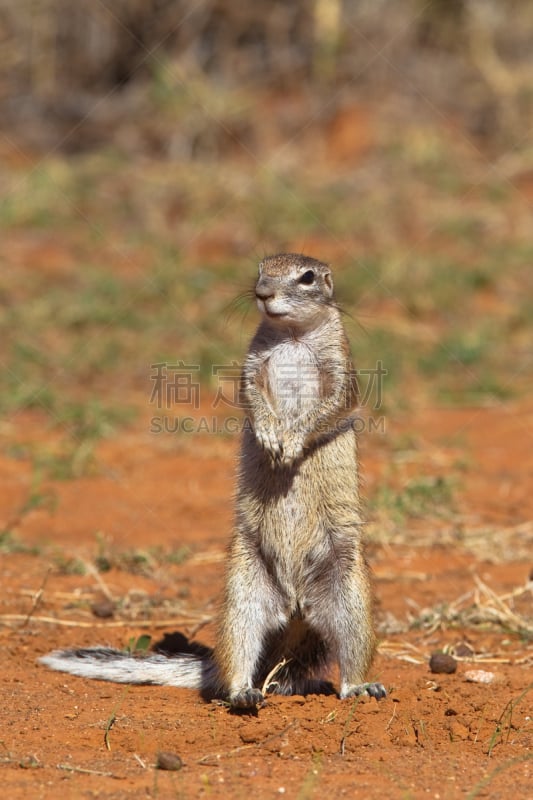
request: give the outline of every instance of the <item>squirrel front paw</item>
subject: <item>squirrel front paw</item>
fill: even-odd
[[[282,445],[282,451],[280,455],[279,462],[280,466],[288,467],[292,466],[297,461],[302,458],[304,451],[304,445],[303,441],[295,438],[288,438],[288,436]]]
[[[254,431],[256,439],[259,444],[270,456],[273,463],[279,460],[283,451],[283,444],[279,424],[272,420],[269,420],[261,422],[255,421],[254,426]]]
[[[255,421],[254,428],[255,436],[258,443],[269,456],[272,468],[283,467],[290,467],[297,461],[303,457],[304,449],[305,435],[300,432],[283,430],[280,420]]]

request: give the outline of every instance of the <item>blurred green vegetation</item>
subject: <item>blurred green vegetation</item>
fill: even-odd
[[[368,48],[377,32],[370,11],[359,20],[358,4],[320,3],[299,5],[286,62],[276,58],[275,26],[265,7],[264,53],[245,37],[222,41],[233,27],[222,27],[213,41],[214,62],[182,61],[177,43],[182,30],[138,68],[114,69],[126,52],[120,15],[147,12],[118,2],[116,19],[106,16],[110,87],[96,80],[98,60],[81,45],[69,92],[85,107],[51,134],[41,113],[65,96],[64,75],[56,71],[37,81],[39,64],[59,64],[85,33],[74,26],[71,40],[57,43],[57,62],[50,57],[51,39],[40,38],[39,20],[55,25],[63,5],[57,0],[47,0],[33,21],[35,49],[12,75],[26,85],[37,126],[20,125],[21,116],[5,117],[0,146],[0,361],[2,368],[0,412],[14,419],[20,409],[37,408],[72,436],[72,448],[50,457],[59,473],[75,474],[90,462],[92,443],[132,418],[129,408],[150,402],[152,364],[160,362],[198,364],[204,386],[215,389],[211,367],[241,360],[258,317],[249,295],[258,260],[267,252],[299,250],[331,262],[357,365],[370,370],[380,361],[387,372],[380,411],[424,403],[484,404],[524,395],[532,365],[531,336],[533,319],[531,211],[533,152],[523,127],[530,111],[524,47],[513,47],[531,22],[527,4],[514,1],[515,23],[498,28],[491,17],[458,1],[452,4],[384,3],[392,14],[379,16],[387,43],[387,78],[356,71],[370,52],[351,49],[355,29],[368,30]],[[482,113],[470,93],[481,85],[493,112],[495,137],[480,132],[465,112]],[[449,65],[449,83],[432,80],[419,90],[402,70],[410,52],[427,80]],[[191,43],[208,36],[207,16],[189,19]],[[248,32],[254,22],[229,1],[225,12]],[[460,109],[451,102],[463,75],[467,90]],[[241,79],[231,71],[229,54],[243,55]],[[507,79],[506,90],[491,81],[495,64]],[[409,6],[411,24],[396,38],[403,12]],[[392,79],[396,75],[409,102],[402,107]],[[95,105],[85,97],[92,80],[100,95]],[[320,36],[308,50],[310,19]],[[40,149],[25,134],[44,131]],[[376,102],[372,95],[379,79],[387,88]],[[175,14],[178,4],[165,6],[165,14]],[[225,79],[213,78],[218,62]]]
[[[369,193],[355,197],[356,169],[348,176],[322,172],[319,191],[316,176],[296,167],[284,187],[268,173],[236,175],[236,167],[209,174],[203,165],[166,167],[153,161],[134,173],[127,162],[108,152],[72,159],[57,158],[44,167],[14,172],[1,213],[0,348],[3,370],[0,410],[3,414],[30,407],[43,408],[80,438],[102,436],[121,418],[120,408],[134,392],[150,395],[150,364],[167,360],[201,365],[203,379],[209,384],[212,366],[241,359],[257,316],[248,298],[231,303],[253,283],[255,264],[265,252],[290,247],[328,260],[332,250],[338,292],[358,365],[369,369],[379,358],[387,370],[385,403],[410,404],[419,395],[431,402],[489,402],[522,393],[532,358],[528,342],[533,319],[531,265],[533,247],[512,224],[519,200],[510,195],[507,205],[493,195],[491,182],[477,187],[477,198],[463,201],[472,177],[456,160],[452,144],[448,160],[449,188],[434,187],[432,169],[411,171],[404,167],[394,183],[378,182]],[[178,186],[183,200],[177,224],[166,222]],[[10,242],[16,243],[17,261],[13,265]],[[413,218],[411,231],[404,224],[407,212]],[[238,176],[242,181],[240,195],[233,190]]]
[[[3,172],[7,188],[1,207],[0,349],[3,371],[0,409],[4,414],[31,407],[42,408],[80,439],[94,439],[113,429],[133,395],[150,397],[150,364],[164,361],[200,364],[202,379],[213,387],[211,366],[240,360],[257,319],[252,301],[243,294],[252,285],[257,262],[264,253],[290,247],[333,261],[338,295],[344,310],[357,364],[368,370],[380,359],[387,371],[383,403],[406,406],[420,397],[428,402],[487,403],[522,393],[532,357],[528,345],[533,317],[530,288],[533,245],[526,236],[523,199],[504,181],[495,196],[493,176],[484,174],[483,165],[462,156],[454,140],[439,142],[439,172],[450,179],[435,183],[435,162],[420,165],[417,149],[390,133],[390,140],[369,157],[382,170],[365,193],[358,189],[359,169],[310,172],[298,163],[281,179],[273,170],[228,163],[213,171],[204,164],[163,164],[157,161],[133,166],[114,152],[48,159],[34,167]]]

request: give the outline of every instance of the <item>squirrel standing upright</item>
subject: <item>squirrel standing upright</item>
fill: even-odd
[[[240,456],[234,532],[229,551],[224,598],[220,613],[216,644],[212,656],[150,654],[142,659],[108,647],[55,651],[40,660],[49,667],[82,676],[126,683],[150,683],[202,689],[227,698],[233,708],[253,708],[265,701],[260,687],[273,668],[284,661],[272,681],[275,692],[304,694],[321,689],[324,670],[334,660],[340,668],[340,698],[366,693],[379,699],[387,695],[382,683],[364,683],[375,649],[370,581],[363,550],[363,523],[360,507],[356,435],[354,427],[357,387],[350,361],[349,346],[335,299],[330,267],[319,261],[296,253],[270,256],[261,261],[254,295],[263,318],[248,350],[241,378],[241,393],[246,413]]]

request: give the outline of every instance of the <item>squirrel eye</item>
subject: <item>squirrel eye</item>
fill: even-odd
[[[314,281],[315,277],[315,273],[311,270],[308,270],[300,277],[298,283],[306,285],[311,285]]]

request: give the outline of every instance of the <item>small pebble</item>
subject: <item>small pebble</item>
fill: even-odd
[[[431,655],[429,662],[429,666],[432,673],[443,673],[450,674],[455,673],[457,666],[456,660],[450,655],[439,652],[436,652]]]
[[[109,618],[114,616],[115,610],[115,605],[112,601],[105,599],[106,600],[97,601],[92,604],[91,609],[93,615],[99,618]]]
[[[474,651],[472,647],[468,643],[464,642],[460,642],[453,647],[453,653],[456,657],[463,658],[469,658],[474,655]]]
[[[181,769],[183,765],[181,758],[176,754],[165,752],[158,752],[156,766],[158,769],[170,771],[177,771]]]
[[[464,677],[466,681],[471,682],[487,684],[497,682],[502,679],[498,674],[482,670],[471,670],[464,673]]]

